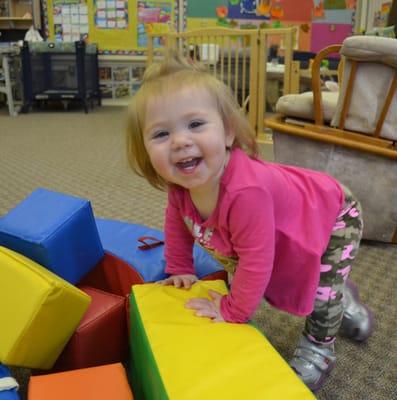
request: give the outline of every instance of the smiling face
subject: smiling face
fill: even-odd
[[[181,186],[193,193],[206,194],[218,189],[220,180],[225,166],[228,160],[228,152],[226,148],[232,145],[234,138],[234,132],[226,131],[221,116],[218,111],[216,102],[205,88],[198,88],[193,93],[185,87],[164,98],[155,98],[148,101],[146,109],[143,134],[144,144],[154,169],[167,182]]]

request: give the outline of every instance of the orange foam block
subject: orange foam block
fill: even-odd
[[[101,366],[51,374],[30,377],[28,389],[28,400],[111,400],[133,400],[133,396],[129,386],[125,370],[121,363],[115,363]]]

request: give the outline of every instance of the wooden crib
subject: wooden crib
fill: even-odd
[[[200,61],[217,77],[225,82],[233,91],[236,99],[246,114],[258,137],[263,133],[266,99],[266,87],[268,74],[276,74],[283,83],[283,94],[296,92],[299,86],[297,80],[299,75],[298,63],[292,63],[292,51],[296,33],[296,28],[292,28],[268,29],[240,29],[214,28],[195,30],[185,32],[161,34],[149,34],[147,56],[148,65],[162,57],[165,49],[176,49],[184,55]],[[282,48],[284,55],[284,64],[274,65],[268,61],[269,48],[272,43],[278,43]]]

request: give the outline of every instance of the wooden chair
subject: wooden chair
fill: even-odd
[[[339,45],[331,46],[318,54],[313,62],[312,71],[313,101],[313,121],[302,120],[289,122],[288,115],[279,115],[265,120],[265,124],[273,130],[275,157],[277,161],[319,170],[326,171],[351,188],[360,200],[364,211],[364,238],[397,243],[397,127],[394,123],[397,104],[396,88],[397,84],[397,41],[393,39],[374,37],[353,36],[345,40],[342,47]],[[339,50],[344,59],[343,72],[339,96],[331,126],[324,123],[320,77],[321,60],[329,54]],[[382,87],[374,88],[379,82]],[[366,90],[369,84],[372,90]]]

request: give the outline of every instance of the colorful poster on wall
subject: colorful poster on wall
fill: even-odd
[[[80,40],[88,36],[89,29],[88,20],[88,10],[87,5],[84,1],[76,0],[54,0],[52,9],[53,15],[54,29],[55,41],[67,41],[67,42]]]
[[[114,0],[95,0],[94,3],[95,10],[94,21],[95,26],[99,29],[126,29],[128,25],[128,4],[126,1]]]
[[[173,0],[163,0],[161,1],[139,1],[137,4],[137,33],[138,47],[147,47],[147,33],[165,33],[170,31],[172,27],[172,14]]]
[[[392,1],[376,1],[374,5],[373,3],[374,11],[373,28],[382,28],[387,26],[388,17],[391,9],[392,3]]]
[[[298,8],[296,0],[254,0],[232,1],[228,0],[228,17],[232,19],[241,19],[260,20],[264,21],[269,20],[274,20],[297,21],[307,22],[311,20],[313,5],[313,0],[300,0]]]

